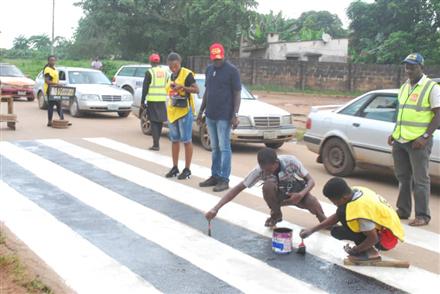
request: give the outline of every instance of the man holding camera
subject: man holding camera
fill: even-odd
[[[220,208],[232,200],[241,192],[246,188],[250,188],[259,182],[263,180],[262,189],[264,198],[272,213],[265,223],[265,227],[273,227],[282,220],[281,206],[293,205],[308,210],[317,217],[320,222],[324,221],[326,217],[318,200],[313,196],[310,193],[315,184],[313,179],[300,161],[296,157],[288,155],[277,156],[276,152],[272,149],[268,148],[264,148],[257,153],[258,166],[248,174],[244,180],[228,192],[218,203],[218,204],[205,214],[206,218],[210,220],[216,216]]]

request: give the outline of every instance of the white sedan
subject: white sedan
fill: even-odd
[[[293,124],[292,115],[288,112],[275,106],[259,101],[243,86],[241,96],[241,104],[239,114],[240,125],[231,132],[231,141],[234,143],[262,143],[271,148],[280,148],[284,143],[292,140],[295,136],[296,130]],[[200,137],[201,144],[205,149],[210,150],[210,140],[205,123],[200,128],[194,121],[193,128],[193,133]],[[200,90],[200,94],[195,96],[196,113],[200,108],[205,87],[205,76],[201,74],[196,74],[195,78]],[[133,106],[133,113],[139,118],[140,104],[142,89],[140,88],[135,91]],[[141,129],[146,134],[150,134],[150,126],[144,111],[141,115]]]
[[[59,84],[62,85],[76,88],[76,95],[72,100],[62,102],[62,107],[67,108],[72,116],[77,117],[86,112],[117,112],[120,117],[127,117],[130,113],[133,100],[132,94],[127,91],[114,86],[106,76],[100,71],[92,69],[68,67],[57,67],[59,75]],[[35,80],[34,93],[38,100],[39,106],[42,109],[47,108],[47,98],[43,93],[44,79],[43,74],[41,71]]]
[[[324,164],[325,169],[332,175],[345,176],[350,175],[356,166],[362,168],[376,166],[393,169],[393,159],[391,153],[391,147],[387,143],[387,138],[393,131],[395,125],[398,90],[377,90],[365,94],[342,106],[329,106],[313,107],[306,124],[307,129],[304,140],[309,150],[319,155],[317,161]],[[430,175],[436,179],[440,177],[440,130],[435,130],[434,135],[434,143],[430,159],[429,170]]]

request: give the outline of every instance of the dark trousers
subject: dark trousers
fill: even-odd
[[[160,122],[151,121],[151,131],[153,139],[153,146],[158,147],[159,147],[159,140],[161,136],[162,132],[163,124],[164,123]]]
[[[357,245],[361,244],[366,238],[366,236],[362,233],[355,233],[348,229],[347,227],[343,226],[334,226],[331,231],[331,235],[335,238],[339,240],[347,240],[352,241]]]
[[[51,122],[53,117],[53,110],[54,106],[56,106],[57,112],[59,116],[59,117],[62,121],[64,118],[63,111],[61,106],[61,102],[59,101],[48,101],[48,121]]]

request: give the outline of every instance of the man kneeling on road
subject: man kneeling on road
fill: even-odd
[[[349,240],[355,242],[356,246],[351,247],[347,244],[343,249],[349,254],[348,258],[353,261],[381,260],[379,252],[375,248],[385,251],[394,248],[399,240],[403,241],[404,233],[399,217],[392,207],[388,204],[386,200],[371,190],[363,187],[356,187],[350,188],[343,179],[335,177],[329,180],[323,188],[323,193],[331,202],[337,206],[337,210],[335,214],[329,217],[322,223],[310,229],[302,230],[299,235],[303,239],[320,230],[331,227],[331,235],[338,240]],[[340,221],[343,226],[334,226]]]
[[[229,191],[219,202],[216,206],[206,213],[205,217],[209,220],[214,218],[221,207],[232,200],[241,192],[246,188],[250,188],[259,182],[263,180],[263,187],[262,187],[264,199],[271,210],[271,216],[265,221],[265,226],[272,227],[282,220],[281,206],[293,205],[308,210],[317,217],[320,222],[324,221],[326,218],[321,206],[317,199],[310,194],[315,182],[303,165],[296,157],[287,155],[278,156],[274,150],[269,148],[264,148],[257,153],[258,166],[248,174],[244,180]]]

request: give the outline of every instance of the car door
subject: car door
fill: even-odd
[[[394,129],[397,103],[397,93],[373,93],[369,100],[363,106],[350,121],[347,130],[347,134],[350,139],[353,150],[357,161],[383,166],[393,166],[393,161],[391,153],[391,148],[387,143],[387,139]]]
[[[138,88],[142,88],[144,79],[145,78],[145,74],[148,68],[146,67],[137,67],[135,72],[134,75],[134,79],[133,79],[135,90]]]

